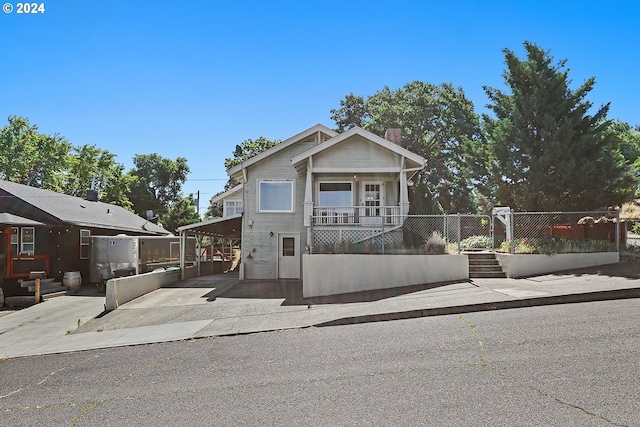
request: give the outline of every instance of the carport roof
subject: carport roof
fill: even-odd
[[[187,225],[177,228],[178,233],[196,234],[223,237],[228,238],[241,238],[242,222],[242,214],[235,215]]]

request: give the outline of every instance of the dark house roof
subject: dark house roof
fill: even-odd
[[[18,216],[46,224],[56,225],[65,223],[88,228],[98,228],[122,231],[123,233],[134,232],[138,234],[161,235],[171,234],[170,232],[119,206],[101,202],[87,200],[80,198],[7,181],[0,180],[0,213],[4,213],[14,216],[7,219],[14,219]]]
[[[9,225],[28,226],[45,225],[43,223],[26,218],[8,213],[4,212],[0,212],[0,225]]]

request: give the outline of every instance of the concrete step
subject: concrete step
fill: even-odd
[[[66,291],[67,288],[63,286],[61,282],[51,282],[40,286],[40,293],[42,294],[64,290]],[[35,292],[35,285],[28,287],[28,291],[31,292]]]
[[[469,265],[469,271],[503,271],[500,265],[477,265],[473,266]]]
[[[469,261],[469,278],[505,278],[506,276],[501,267],[493,252],[472,252],[467,254]]]
[[[498,271],[492,272],[494,271],[490,272],[470,272],[469,277],[472,278],[506,278],[506,274],[502,271]]]
[[[23,287],[28,287],[35,286],[35,280],[21,280],[20,282],[20,286]],[[55,278],[47,278],[45,279],[41,279],[41,287],[44,285],[55,282]]]
[[[494,259],[469,259],[469,265],[499,265],[499,263],[497,259],[493,258]]]

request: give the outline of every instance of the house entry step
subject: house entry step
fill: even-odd
[[[494,252],[484,251],[486,252],[462,252],[469,257],[469,278],[506,278],[506,276],[496,257]]]

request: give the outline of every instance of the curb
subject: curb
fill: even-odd
[[[326,327],[378,322],[457,314],[530,307],[588,302],[592,302],[623,299],[640,298],[640,288],[614,290],[572,294],[557,296],[528,298],[516,300],[474,304],[436,308],[412,310],[408,311],[348,317],[312,325],[316,327]]]

